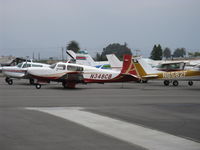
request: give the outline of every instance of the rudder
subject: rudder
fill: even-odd
[[[123,74],[130,74],[136,76],[138,76],[138,73],[136,69],[134,64],[133,63],[132,59],[132,55],[124,55],[123,62],[123,64],[121,72]]]

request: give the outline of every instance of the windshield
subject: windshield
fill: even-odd
[[[20,63],[16,66],[20,68],[21,68],[22,64],[23,63]]]
[[[52,69],[54,69],[56,65],[57,64],[53,64],[49,67]]]

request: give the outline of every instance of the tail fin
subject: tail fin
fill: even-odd
[[[138,73],[136,69],[134,64],[133,63],[132,59],[132,55],[124,55],[123,62],[122,71],[121,69],[121,74],[130,74],[134,76],[138,76]]]
[[[135,57],[134,59],[133,57],[133,62],[140,77],[144,77],[150,74],[154,74],[160,72],[158,71],[153,68],[144,60],[140,57]]]
[[[121,70],[122,66],[122,62],[117,58],[115,54],[110,54],[105,56],[107,57],[107,58],[112,69],[115,70]]]
[[[93,66],[95,66],[95,62],[92,57],[88,54],[87,53],[86,58],[88,65]]]
[[[67,50],[66,52],[72,59],[76,60],[76,53],[71,50]]]
[[[69,56],[73,59],[76,60],[77,65],[78,64],[91,66],[95,66],[95,63],[91,56],[87,54],[83,54],[75,53],[71,50],[68,50],[66,51]]]

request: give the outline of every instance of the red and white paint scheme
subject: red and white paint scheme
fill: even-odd
[[[40,89],[42,83],[48,83],[52,81],[62,82],[62,85],[66,88],[75,88],[76,83],[101,83],[118,82],[122,82],[137,81],[140,79],[132,61],[132,55],[125,55],[124,57],[122,70],[121,71],[117,71],[105,69],[101,69],[89,66],[80,65],[76,64],[59,62],[59,63],[54,64],[47,68],[32,68],[34,67],[29,68],[27,72],[32,78],[36,78],[38,80],[36,86],[37,89]]]
[[[6,66],[1,68],[3,75],[6,77],[5,80],[9,85],[12,85],[13,84],[13,80],[14,78],[21,79],[30,79],[30,84],[33,84],[34,80],[33,79],[26,76],[27,69],[30,67],[38,68],[38,67],[40,68],[45,67],[49,67],[49,65],[40,63],[36,63],[31,61],[30,62],[26,61],[26,62],[19,63],[18,65],[14,66]]]

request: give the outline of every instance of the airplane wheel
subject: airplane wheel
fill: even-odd
[[[177,80],[176,80],[174,81],[173,82],[173,86],[178,86],[178,84],[179,84]]]
[[[147,83],[149,81],[147,80],[142,80],[142,83]]]
[[[188,81],[188,85],[191,86],[193,85],[193,81]]]
[[[74,89],[76,85],[77,84],[73,82],[65,83],[67,82],[62,82],[63,87],[69,89]]]
[[[35,87],[36,85],[36,89],[40,89],[41,88],[41,84],[36,84]]]
[[[7,82],[11,79],[8,77],[7,77],[5,78],[5,82],[9,83]]]
[[[13,83],[13,80],[11,79],[9,79],[7,83],[10,85],[14,84]]]
[[[32,86],[34,83],[34,79],[29,79],[29,82]]]
[[[135,82],[140,83],[141,83],[141,80],[140,79]]]
[[[169,86],[170,83],[169,80],[164,80],[164,84],[165,86]]]

